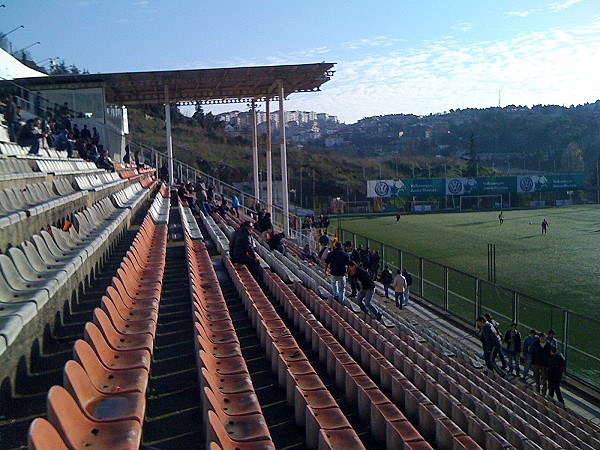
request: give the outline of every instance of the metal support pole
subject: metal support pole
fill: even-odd
[[[424,298],[424,260],[421,256],[419,259],[419,265],[420,285],[420,291],[419,295],[423,298]]]
[[[513,293],[513,318],[512,316],[513,323],[519,323],[519,299],[518,294],[515,290]]]
[[[566,360],[568,360],[568,344],[569,318],[569,314],[568,310],[563,310],[564,317],[563,322],[563,337],[562,341],[563,343],[563,347],[562,352],[565,359]]]
[[[257,121],[256,114],[256,104],[254,98],[251,103],[251,111],[252,117],[251,121],[252,135],[252,149],[253,165],[254,187],[254,193],[255,201],[259,204],[260,198],[260,184],[259,173],[258,150]]]
[[[444,311],[449,311],[449,272],[448,267],[444,267]]]
[[[169,96],[168,85],[165,84],[164,88],[165,96],[165,112],[166,122],[167,144],[168,169],[169,179],[169,185],[174,186],[173,157],[172,138],[170,106]]]
[[[272,151],[271,128],[270,105],[270,100],[267,96],[266,103],[266,153],[267,175],[267,210],[272,216],[273,210],[273,185],[272,162]]]
[[[279,81],[279,103],[280,125],[280,137],[281,159],[282,183],[282,203],[283,209],[284,231],[285,235],[289,237],[289,211],[288,184],[287,161],[286,136],[285,129],[284,94],[283,82]]]

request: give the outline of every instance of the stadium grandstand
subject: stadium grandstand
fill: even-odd
[[[0,87],[13,90],[26,115],[33,114],[28,106],[37,91],[48,101],[64,105],[58,92],[80,89],[87,110],[77,108],[77,96],[68,103],[75,114],[100,111],[88,119],[100,120],[114,161],[114,173],[43,145],[37,156],[11,141],[4,122],[0,129],[0,448],[61,449],[209,448],[214,449],[326,448],[347,449],[599,449],[600,435],[597,393],[565,385],[565,405],[537,393],[530,385],[485,370],[476,331],[459,329],[413,295],[411,312],[400,314],[379,295],[374,300],[384,315],[379,321],[363,313],[352,301],[345,307],[334,301],[322,267],[305,260],[286,206],[261,201],[273,214],[276,229],[286,230],[285,254],[269,250],[255,230],[251,231],[260,266],[255,278],[244,265],[233,263],[228,252],[231,235],[246,221],[253,221],[257,196],[245,194],[199,170],[179,163],[168,152],[149,155],[149,164],[136,165],[123,162],[126,105],[188,101],[262,101],[298,92],[315,91],[331,77],[331,64],[144,73],[18,78],[0,83]],[[157,168],[168,160],[171,180],[195,181],[197,175],[215,186],[216,198],[242,197],[239,215],[228,209],[206,215],[178,195],[177,186],[157,179]]]

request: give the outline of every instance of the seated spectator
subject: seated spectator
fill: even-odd
[[[114,164],[108,154],[108,149],[104,149],[101,154],[96,163],[97,167],[100,168],[107,170],[107,171],[114,172],[115,170]]]
[[[123,158],[123,163],[128,164],[132,163],[131,162],[130,148],[129,145],[128,143],[125,147],[125,154]]]
[[[19,130],[17,137],[17,144],[24,147],[30,147],[29,155],[37,155],[40,147],[40,140],[46,135],[41,130],[41,119],[35,118],[27,121]]]
[[[197,211],[194,204],[194,199],[193,194],[188,191],[183,183],[181,183],[178,188],[178,195],[181,200],[185,201],[190,209],[195,213],[197,213]]]
[[[301,254],[302,258],[311,261],[315,263],[318,263],[318,259],[315,253],[311,251],[310,246],[307,242],[304,247]]]
[[[97,161],[100,156],[97,145],[92,144],[84,144],[85,150],[86,148],[86,153],[87,155],[86,160],[96,163]]]
[[[55,139],[55,146],[56,150],[61,151],[66,151],[69,158],[73,158],[74,142],[72,138],[72,133],[64,129],[62,129],[59,134]]]
[[[285,238],[285,234],[283,232],[279,233],[275,233],[273,232],[270,237],[270,238],[267,243],[268,243],[269,248],[273,251],[278,251],[284,255],[286,254],[285,249],[285,247],[283,243],[283,239]]]

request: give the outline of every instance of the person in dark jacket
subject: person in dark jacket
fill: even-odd
[[[260,265],[252,244],[250,233],[250,229],[252,228],[252,223],[246,220],[232,235],[230,240],[229,247],[230,257],[232,262],[246,265],[254,277],[258,276],[260,269]]]
[[[509,372],[512,373],[514,368],[516,376],[518,377],[520,372],[519,368],[521,348],[521,336],[517,328],[517,324],[512,322],[510,330],[507,331],[504,338],[508,355],[508,362]]]
[[[334,246],[333,251],[326,256],[325,261],[324,274],[326,278],[329,272],[330,274],[330,280],[334,299],[344,306],[345,302],[345,295],[346,275],[348,267],[351,261],[347,253],[343,251],[341,244],[338,241]]]
[[[349,268],[349,273],[351,277],[355,278],[360,285],[360,290],[357,296],[357,301],[360,307],[366,314],[375,316],[379,321],[383,315],[372,304],[371,302],[374,291],[375,285],[368,272],[363,268],[358,266],[354,263],[350,263]]]
[[[546,395],[547,389],[547,382],[550,353],[550,349],[551,345],[546,341],[546,337],[544,333],[540,333],[538,341],[534,343],[532,354],[532,366],[534,373],[534,379],[537,392],[540,393],[540,387],[542,395]]]
[[[37,155],[39,151],[41,139],[46,136],[41,132],[41,119],[35,118],[27,121],[26,124],[21,127],[17,135],[17,144],[24,147],[30,147],[29,155]]]
[[[16,142],[18,129],[19,129],[19,117],[17,113],[17,106],[14,100],[14,95],[8,95],[5,100],[6,106],[4,112],[4,116],[7,123],[8,128],[9,138],[11,142]]]
[[[385,265],[384,268],[379,277],[379,281],[383,284],[384,288],[385,297],[389,299],[389,288],[393,281],[393,277],[392,273],[389,269],[388,265]]]
[[[357,249],[353,248],[353,245],[351,241],[345,241],[344,248],[349,257],[351,261],[358,265],[360,264],[360,255]],[[358,288],[356,280],[354,277],[350,277],[351,292],[349,297],[356,297]]]
[[[285,247],[283,241],[285,235],[283,232],[277,233],[273,232],[268,242],[268,244],[269,248],[273,251],[278,251],[284,255],[286,254]]]
[[[547,379],[548,377],[548,394],[552,399],[555,393],[559,402],[564,404],[564,400],[560,388],[561,379],[566,368],[566,363],[564,357],[560,354],[555,346],[550,347],[550,352],[548,370]]]
[[[494,369],[493,358],[493,351],[500,343],[498,336],[492,328],[492,324],[486,320],[483,316],[477,317],[477,324],[481,331],[481,335],[480,335],[484,357],[485,362],[487,367],[492,370]]]

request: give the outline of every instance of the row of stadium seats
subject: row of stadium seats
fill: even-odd
[[[63,386],[53,386],[48,393],[47,402],[48,421],[39,417],[32,422],[28,437],[29,449],[54,449],[91,447],[100,448],[139,448],[146,403],[145,393],[147,387],[156,330],[163,275],[165,266],[168,224],[156,224],[148,212],[131,247],[101,301],[101,308],[94,309],[94,321],[85,325],[85,340],[78,340],[74,347],[74,359],[67,362],[64,368]],[[157,204],[169,203],[169,198],[158,195],[153,202]]]
[[[49,148],[40,148],[38,155],[29,155],[29,147],[24,147],[12,142],[0,142],[0,155],[7,156],[12,156],[20,158],[32,158],[30,159],[41,158],[67,159],[67,151],[60,151]]]
[[[115,206],[114,199],[106,198],[78,212],[71,211],[74,223],[67,231],[51,226],[35,234],[30,234],[17,245],[12,245],[0,258],[0,290],[2,297],[0,304],[0,354],[15,364],[3,364],[0,370],[2,379],[10,379],[13,383],[17,362],[22,355],[29,355],[31,346],[49,323],[53,325],[56,315],[62,315],[64,306],[77,302],[79,294],[88,286],[112,251],[141,205],[141,200],[147,198],[151,189],[144,189],[136,204]],[[14,224],[5,229],[13,238],[22,231]]]
[[[185,232],[184,234],[192,300],[195,320],[195,347],[203,406],[204,422],[207,426],[206,435],[206,446],[217,444],[221,448],[233,448],[242,443],[251,443],[257,447],[268,449],[274,446],[248,372],[225,300],[210,258],[200,234],[188,231],[194,228],[195,219],[189,215],[189,208],[180,206],[180,210]]]

